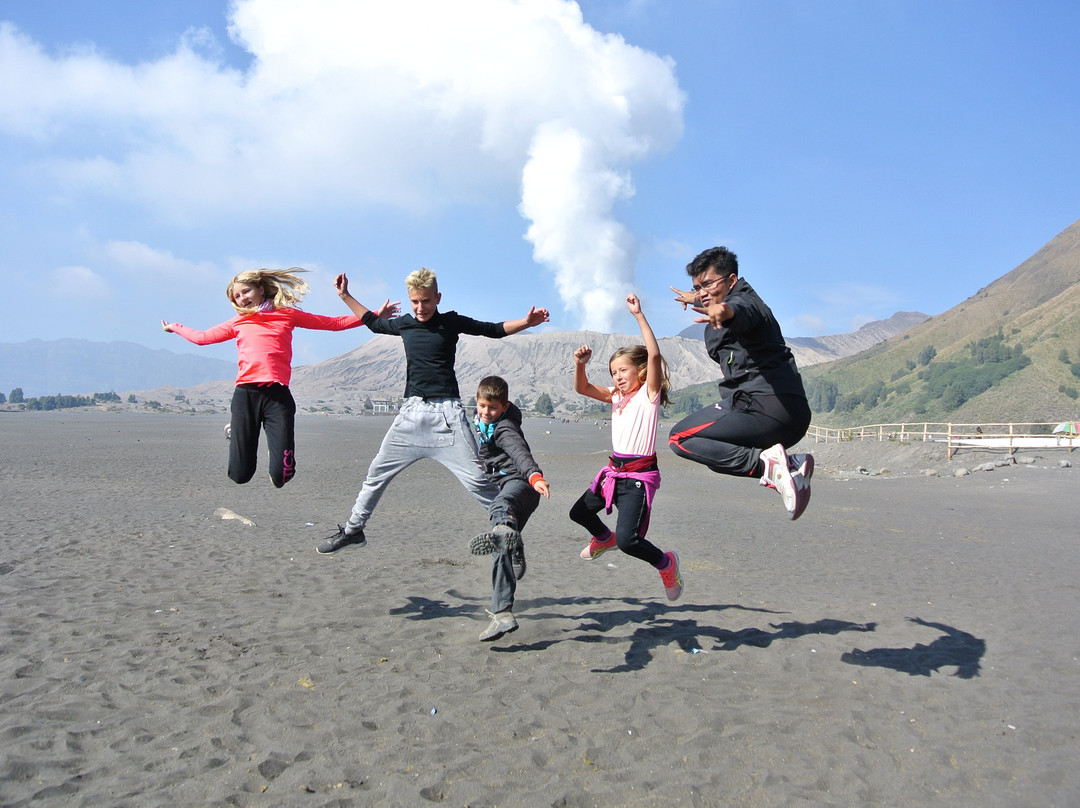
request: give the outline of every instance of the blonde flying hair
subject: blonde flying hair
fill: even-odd
[[[643,345],[639,344],[620,348],[614,352],[609,360],[609,369],[612,362],[620,358],[626,358],[637,367],[638,380],[645,385],[648,366],[648,349]],[[659,399],[662,407],[671,403],[668,392],[670,388],[670,382],[666,360],[661,355],[661,382]]]
[[[405,278],[405,284],[408,289],[432,289],[437,295],[438,291],[438,287],[436,275],[432,270],[423,267],[420,269],[412,272]]]
[[[299,267],[292,267],[288,269],[262,269],[244,271],[236,275],[227,285],[226,293],[230,303],[239,314],[253,314],[255,309],[238,307],[234,302],[232,292],[233,286],[238,283],[262,287],[265,300],[271,302],[275,309],[296,306],[310,289],[307,283],[299,277],[299,273],[304,273],[308,271]]]

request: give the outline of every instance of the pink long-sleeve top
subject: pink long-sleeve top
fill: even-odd
[[[332,316],[317,315],[289,307],[246,315],[238,315],[223,323],[201,332],[174,322],[171,327],[174,332],[197,345],[215,344],[233,339],[237,339],[238,365],[237,384],[252,383],[279,383],[287,387],[291,379],[292,331],[296,327],[316,330],[339,331],[357,327],[362,323],[354,315]]]

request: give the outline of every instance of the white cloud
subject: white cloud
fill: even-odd
[[[867,323],[887,318],[910,303],[909,296],[893,289],[872,284],[843,283],[824,287],[815,291],[815,304],[813,312],[797,314],[789,319],[795,328],[785,330],[786,336],[820,336],[832,333],[848,333],[857,330]],[[853,309],[859,313],[852,314]]]
[[[168,280],[180,280],[200,283],[215,277],[215,266],[210,262],[194,262],[174,256],[171,252],[154,248],[140,242],[112,240],[103,245],[102,252],[104,260],[111,265],[126,272],[146,276],[153,281]]]
[[[877,307],[899,305],[905,300],[904,295],[891,288],[870,284],[844,283],[822,288],[819,292],[818,297],[824,305],[850,310],[854,306]]]
[[[652,241],[651,247],[652,251],[657,255],[670,261],[680,262],[684,265],[689,263],[692,258],[696,253],[691,245],[684,242],[673,239],[661,239]]]
[[[854,332],[867,324],[883,318],[862,314],[856,314],[851,316],[849,321],[850,325],[850,331]]]
[[[99,301],[107,299],[111,296],[111,290],[107,281],[93,270],[84,266],[66,266],[55,269],[49,276],[49,283],[59,299],[77,306],[88,301]]]
[[[784,329],[786,336],[820,336],[826,334],[826,325],[824,320],[820,317],[808,314],[802,314],[794,317],[792,321],[795,327],[793,333],[788,333],[789,329]]]
[[[88,49],[52,57],[7,24],[0,29],[0,133],[49,146],[38,159],[61,190],[135,199],[170,221],[195,224],[209,216],[264,216],[300,210],[387,205],[412,211],[482,199],[518,187],[536,259],[552,270],[565,305],[581,313],[584,326],[606,330],[632,277],[634,252],[632,235],[615,219],[615,206],[634,192],[627,172],[634,163],[673,145],[681,135],[683,98],[670,61],[585,25],[578,4],[564,0],[474,0],[468,3],[422,0],[362,4],[349,0],[238,0],[232,8],[230,34],[254,56],[246,74],[222,65],[203,31],[190,32],[171,55],[151,63],[124,66]]]

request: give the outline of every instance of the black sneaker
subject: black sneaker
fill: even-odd
[[[520,539],[516,543],[510,544],[509,548],[510,554],[510,558],[516,580],[520,580],[524,577],[527,567],[523,543]]]
[[[350,545],[355,545],[359,547],[365,546],[367,542],[363,529],[355,534],[348,534],[343,527],[339,525],[336,533],[323,540],[316,548],[317,552],[321,554],[331,554],[344,547]]]
[[[488,555],[500,552],[505,548],[509,554],[516,581],[524,577],[527,567],[522,538],[519,532],[506,525],[500,525],[487,532],[482,533],[470,540],[469,545],[469,551],[474,555]]]
[[[480,534],[469,541],[469,551],[474,555],[488,555],[501,552],[505,549],[509,551],[513,557],[514,552],[520,552],[522,541],[520,533],[508,525],[497,525],[489,531]]]
[[[468,544],[469,552],[474,555],[488,555],[500,552],[503,548],[502,540],[502,536],[496,533],[492,530],[480,534],[470,539]]]

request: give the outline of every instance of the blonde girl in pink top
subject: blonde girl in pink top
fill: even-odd
[[[580,554],[583,559],[590,560],[615,547],[654,566],[658,570],[669,600],[679,599],[683,589],[677,553],[663,551],[644,538],[649,525],[653,497],[661,482],[655,451],[655,440],[660,407],[668,402],[668,376],[657,341],[635,294],[629,294],[625,301],[638,323],[644,344],[621,348],[612,355],[608,365],[614,387],[600,387],[589,382],[585,369],[593,353],[587,344],[575,350],[575,390],[579,393],[612,405],[612,429],[613,453],[610,460],[570,510],[570,519],[591,533],[590,543]],[[611,513],[613,505],[618,509],[616,528],[613,533],[597,515],[602,508]]]
[[[298,275],[306,270],[294,267],[289,269],[261,269],[242,272],[234,277],[226,287],[227,297],[237,313],[233,318],[203,332],[162,320],[163,330],[176,333],[195,344],[204,345],[237,340],[238,376],[231,407],[230,442],[228,476],[239,485],[248,482],[256,471],[260,427],[266,433],[271,481],[280,489],[296,472],[294,430],[296,406],[288,386],[291,378],[292,332],[294,328],[336,331],[358,327],[361,321],[353,315],[331,317],[307,313],[295,307],[310,288]],[[390,312],[398,306],[388,301],[383,306]]]

